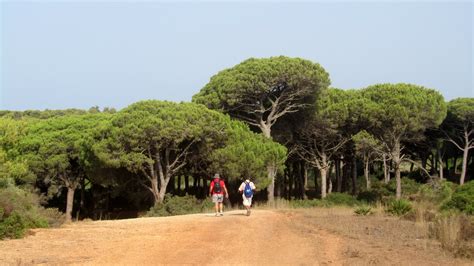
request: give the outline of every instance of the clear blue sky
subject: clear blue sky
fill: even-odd
[[[261,2],[219,3],[113,2],[73,2],[49,1],[25,2],[11,1],[1,3],[1,58],[0,109],[18,110],[39,109],[89,108],[93,106],[122,108],[134,102],[145,99],[158,99],[176,101],[187,101],[204,86],[212,75],[225,68],[230,67],[250,57],[265,57],[281,55],[306,58],[320,63],[330,74],[332,86],[342,88],[361,88],[375,83],[392,82],[405,82],[414,83],[439,90],[447,100],[459,97],[474,97],[473,70],[473,18],[474,6],[472,2],[440,2],[384,3],[366,2],[338,3],[323,2],[301,3],[277,3]]]

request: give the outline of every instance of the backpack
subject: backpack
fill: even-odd
[[[245,197],[248,198],[252,197],[253,195],[253,191],[250,185],[250,182],[249,182],[245,184],[244,193]]]
[[[213,193],[221,193],[222,188],[221,187],[220,180],[218,179],[214,179],[213,183],[214,181]]]

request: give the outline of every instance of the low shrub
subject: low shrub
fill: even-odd
[[[39,197],[35,194],[18,188],[13,186],[10,186],[6,188],[0,189],[0,239],[9,238],[18,238],[22,237],[28,228],[48,227],[50,226],[49,219],[43,213],[44,209],[39,205]]]
[[[339,193],[335,192],[328,195],[327,196],[324,200],[325,201],[330,205],[339,205],[352,206],[359,205],[360,203],[357,199],[350,195],[345,193]]]
[[[49,227],[58,227],[65,222],[66,218],[66,215],[62,212],[60,211],[56,208],[41,208],[39,211],[41,215],[45,218],[48,223]]]
[[[369,191],[364,191],[360,192],[357,196],[357,200],[363,202],[367,204],[372,204],[382,200],[382,195],[376,191],[374,190],[367,190]]]
[[[333,192],[333,193],[327,195],[327,197],[323,199],[299,200],[293,200],[289,201],[289,206],[293,208],[303,208],[324,207],[328,207],[341,205],[344,206],[356,206],[362,204],[358,200],[349,194]]]
[[[401,187],[402,195],[404,198],[408,198],[412,196],[417,194],[420,188],[421,184],[416,182],[415,180],[406,177],[402,177],[404,178],[401,178]],[[390,193],[388,193],[392,195],[396,193],[396,180],[397,179],[393,178],[389,181],[389,183],[385,185],[387,189]]]
[[[154,206],[147,212],[146,216],[151,217],[162,216],[166,216],[181,215],[195,213],[200,213],[213,207],[213,203],[208,200],[201,201],[190,195],[187,195],[182,197],[176,196],[172,196],[169,194],[167,194],[163,202]]]
[[[457,186],[458,185],[449,181],[437,179],[432,179],[427,183],[420,186],[418,197],[415,199],[418,201],[425,201],[433,203],[431,204],[439,205],[443,204],[451,198]]]
[[[442,208],[445,209],[455,209],[465,213],[469,215],[474,215],[474,180],[469,182],[468,182],[461,186],[457,187],[452,195],[450,200],[445,203]]]
[[[364,216],[373,214],[373,211],[371,207],[369,206],[363,205],[358,207],[354,210],[354,212],[355,214]]]
[[[402,199],[400,200],[396,200],[392,201],[388,204],[388,208],[385,210],[389,213],[393,215],[400,216],[404,215],[411,211],[412,210],[412,206],[410,202],[407,200]]]

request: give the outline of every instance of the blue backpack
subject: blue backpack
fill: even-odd
[[[244,194],[246,198],[249,198],[253,196],[253,191],[250,185],[250,182],[246,183],[244,190]]]

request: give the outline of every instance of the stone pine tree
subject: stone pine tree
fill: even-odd
[[[286,159],[287,150],[286,147],[271,140],[265,137],[261,134],[257,134],[249,130],[248,126],[238,121],[234,121],[228,131],[228,136],[224,144],[220,147],[212,151],[209,157],[211,164],[210,168],[216,171],[221,172],[231,180],[234,179],[244,180],[249,177],[256,185],[260,189],[264,189],[270,185],[270,181],[267,177],[266,166],[271,164],[276,166],[275,171],[282,170]]]
[[[139,183],[151,193],[155,204],[163,202],[166,191],[171,178],[177,174],[187,163],[187,159],[194,145],[203,141],[225,136],[225,131],[229,119],[218,112],[209,110],[201,105],[189,103],[176,103],[153,100],[148,100],[135,103],[114,114],[109,131],[106,138],[95,146],[95,151],[99,158],[112,167],[123,167],[134,173]]]
[[[14,120],[10,118],[0,118],[0,187],[6,187],[12,185],[34,185],[35,177],[30,171],[26,160],[20,155],[18,148],[18,144],[26,134],[28,123],[26,120]]]
[[[361,91],[362,96],[371,102],[371,108],[367,112],[366,116],[368,119],[367,124],[369,125],[368,132],[376,137],[386,149],[390,151],[389,156],[393,163],[397,185],[396,192],[397,199],[401,199],[401,179],[400,166],[405,157],[404,148],[403,143],[407,143],[422,138],[426,129],[438,127],[446,116],[446,105],[442,95],[438,92],[434,90],[411,84],[398,83],[400,84],[379,84],[367,87]]]
[[[383,150],[383,146],[381,145],[379,141],[366,131],[364,129],[351,137],[354,142],[356,155],[360,157],[363,161],[364,165],[364,175],[366,182],[366,188],[368,191],[371,187],[371,182],[369,174],[369,169],[370,163],[376,159],[381,158],[384,154]]]
[[[330,84],[329,75],[320,65],[304,59],[280,56],[260,59],[251,58],[231,68],[223,70],[211,78],[210,82],[203,87],[199,93],[193,96],[193,102],[205,104],[208,108],[219,110],[243,121],[262,132],[265,137],[272,138],[272,126],[288,114],[295,113],[314,104],[315,99],[319,92],[327,88]],[[273,203],[274,197],[274,192],[276,165],[268,164],[267,169],[267,175],[270,182],[268,189],[268,200]]]
[[[19,142],[19,151],[28,163],[28,167],[36,175],[38,180],[49,186],[49,194],[56,192],[60,194],[62,188],[67,188],[66,205],[66,220],[70,221],[72,217],[74,194],[87,172],[88,168],[91,164],[90,160],[94,158],[92,148],[95,141],[94,137],[97,131],[107,123],[110,115],[102,114],[90,114],[88,115],[71,115],[56,117],[35,122],[29,127],[26,136]]]
[[[446,133],[446,139],[458,149],[462,151],[463,155],[462,166],[462,170],[459,183],[463,185],[465,181],[467,170],[467,166],[469,150],[474,148],[474,98],[457,98],[449,102],[447,108],[448,111],[447,116],[442,126],[443,131]]]
[[[191,157],[205,157],[200,160],[211,166],[208,172],[225,170],[228,178],[237,178],[237,173],[246,168],[252,170],[249,174],[253,175],[259,172],[258,162],[262,160],[269,161],[270,153],[266,154],[262,147],[267,147],[271,150],[276,149],[279,156],[275,162],[280,160],[281,153],[286,151],[280,145],[269,140],[265,142],[260,141],[258,135],[250,131],[245,124],[235,125],[239,121],[232,121],[229,116],[207,108],[203,105],[191,103],[176,103],[151,100],[135,103],[114,115],[108,135],[104,140],[96,145],[95,150],[99,157],[110,166],[123,167],[134,173],[138,182],[152,194],[155,204],[163,202],[170,180],[180,172],[188,164],[197,161]],[[255,156],[253,161],[243,160],[251,155]],[[255,145],[252,149],[247,143]]]
[[[297,131],[296,151],[300,157],[314,167],[320,172],[321,180],[321,197],[325,198],[327,194],[327,180],[331,161],[346,142],[350,140],[350,135],[346,134],[343,128],[349,123],[350,113],[350,106],[356,103],[355,95],[355,91],[345,91],[338,89],[329,89],[323,92],[315,107],[313,115],[305,121]]]

